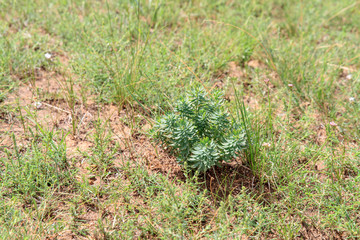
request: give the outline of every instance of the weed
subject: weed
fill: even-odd
[[[154,128],[155,134],[155,138],[159,140],[165,148],[172,150],[178,157],[178,162],[182,164],[186,164],[192,168],[204,172],[223,161],[228,161],[238,156],[241,150],[246,149],[246,139],[239,123],[229,120],[230,116],[225,108],[224,101],[220,92],[214,92],[212,97],[208,96],[205,90],[201,89],[194,89],[177,103],[175,113],[171,113],[160,119],[158,121]]]
[[[39,137],[42,142],[40,147],[36,139],[31,142],[29,149],[25,154],[21,154],[17,146],[17,140],[13,135],[13,142],[15,147],[13,152],[7,151],[8,158],[1,161],[4,166],[4,170],[1,173],[1,178],[3,181],[3,188],[7,190],[10,195],[23,196],[25,201],[30,201],[39,197],[45,196],[50,189],[57,189],[61,187],[69,186],[73,179],[72,175],[66,170],[70,167],[68,161],[66,158],[66,150],[63,139],[58,143],[55,142],[53,138],[54,132],[42,132]]]

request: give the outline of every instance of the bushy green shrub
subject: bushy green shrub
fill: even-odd
[[[179,163],[183,164],[187,163],[192,169],[204,172],[213,166],[218,164],[223,161],[229,161],[237,156],[247,146],[245,134],[240,124],[231,119],[229,114],[225,107],[223,95],[220,91],[214,92],[211,97],[202,87],[191,91],[184,97],[179,100],[176,106],[174,113],[170,113],[159,119],[153,128],[155,138],[161,143],[164,148],[169,150],[176,155]]]

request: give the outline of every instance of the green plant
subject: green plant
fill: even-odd
[[[177,155],[179,164],[186,164],[192,168],[204,172],[213,166],[218,164],[222,161],[228,161],[236,157],[247,146],[245,134],[240,124],[230,119],[230,114],[228,113],[224,104],[224,100],[220,91],[216,91],[211,96],[203,89],[198,88],[191,91],[183,98],[178,101],[174,113],[170,113],[158,120],[154,127],[155,138],[160,141],[165,148]]]
[[[5,149],[7,157],[0,160],[0,164],[3,168],[0,170],[1,188],[0,195],[15,196],[21,196],[25,201],[30,202],[35,199],[42,198],[54,189],[58,189],[65,186],[74,185],[73,173],[66,155],[66,146],[64,137],[56,143],[55,139],[57,132],[52,131],[48,132],[39,126],[40,131],[36,133],[29,128],[30,132],[34,137],[27,151],[24,153],[18,148],[18,144],[15,135],[12,135],[14,147],[12,151]]]

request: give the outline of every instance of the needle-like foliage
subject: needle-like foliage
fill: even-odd
[[[203,172],[223,161],[229,161],[237,156],[247,145],[245,134],[240,125],[230,118],[230,115],[226,109],[222,93],[218,90],[210,96],[204,89],[198,88],[189,92],[186,96],[179,100],[175,108],[175,112],[167,114],[158,120],[154,127],[154,136],[162,145],[166,149],[168,149],[177,156],[178,162],[182,164],[186,163],[195,170]]]

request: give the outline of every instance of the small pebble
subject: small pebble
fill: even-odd
[[[338,125],[334,122],[332,120],[329,124],[332,126],[336,126]]]
[[[271,146],[271,144],[269,143],[263,143],[262,146],[268,148],[272,147]]]
[[[34,107],[35,105],[36,109],[40,109],[42,107],[42,103],[40,102],[34,102]]]

